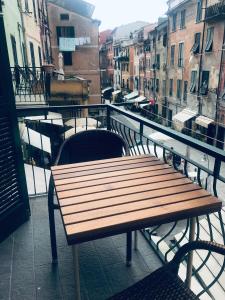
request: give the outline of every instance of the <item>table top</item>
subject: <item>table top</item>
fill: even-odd
[[[52,167],[52,172],[61,213],[68,244],[74,244],[120,233],[155,225],[166,223],[177,220],[184,219],[221,210],[222,202],[217,198],[212,196],[206,191],[167,164],[155,157],[150,155],[142,155],[140,156],[127,156],[118,158],[57,166]]]

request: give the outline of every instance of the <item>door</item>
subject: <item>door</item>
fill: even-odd
[[[35,72],[36,65],[35,60],[34,47],[32,42],[30,42],[30,50],[31,62],[33,71]]]
[[[16,115],[15,98],[14,98],[11,75],[6,41],[4,28],[3,17],[1,13],[1,0],[0,3],[0,68],[1,72],[0,79],[0,171],[0,242],[5,238],[19,226],[29,218],[30,212],[27,189],[26,185],[24,168],[22,156],[18,126]]]

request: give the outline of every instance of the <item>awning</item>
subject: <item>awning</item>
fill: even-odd
[[[138,91],[133,91],[133,92],[125,96],[124,97],[125,100],[128,100],[138,97]]]
[[[183,110],[179,113],[174,116],[173,116],[172,120],[175,122],[181,123],[184,124],[184,123],[197,115],[197,112],[192,111],[189,109],[185,109]]]
[[[144,109],[149,106],[149,104],[143,103],[144,104],[140,104],[139,107],[143,109]]]
[[[215,122],[214,121],[214,120],[211,119],[207,117],[203,116],[198,116],[195,121],[195,123],[203,127],[208,128],[209,125]]]
[[[113,87],[108,87],[102,90],[102,94],[103,94],[108,91],[112,91],[113,89]]]
[[[120,91],[122,90],[117,90],[113,92],[112,91],[112,95],[116,95],[122,92]]]
[[[138,103],[146,100],[148,99],[144,96],[139,96],[139,97],[129,100],[127,100],[127,103]]]

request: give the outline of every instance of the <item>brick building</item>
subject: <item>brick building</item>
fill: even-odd
[[[99,28],[100,22],[91,18],[94,10],[94,6],[81,0],[75,2],[67,0],[64,1],[60,0],[48,0],[48,11],[51,34],[51,42],[53,62],[56,68],[60,70],[59,61],[59,53],[61,52],[63,56],[63,69],[66,78],[73,77],[80,77],[89,80],[89,97],[88,102],[91,104],[100,103],[101,99],[100,90],[100,80],[99,57]]]
[[[113,56],[113,45],[112,30],[106,30],[102,32],[100,32],[100,36],[99,47],[100,45],[99,52],[100,63],[101,79],[101,87],[102,89],[110,86],[113,86],[114,64]]]

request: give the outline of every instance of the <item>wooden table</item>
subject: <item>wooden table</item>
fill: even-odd
[[[68,244],[73,246],[75,269],[77,298],[79,299],[80,292],[79,287],[79,280],[78,257],[76,245],[83,242],[147,227],[187,218],[192,218],[190,233],[190,239],[194,239],[194,217],[220,210],[222,205],[221,201],[211,195],[183,175],[155,157],[150,155],[144,155],[140,156],[132,156],[103,160],[57,166],[52,167],[52,171],[57,195]],[[191,268],[191,258],[190,260],[189,268]]]

